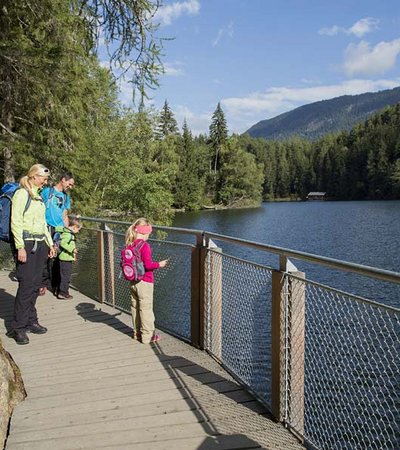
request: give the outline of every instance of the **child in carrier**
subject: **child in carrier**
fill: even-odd
[[[159,268],[164,268],[167,264],[167,259],[159,262],[152,261],[152,253],[150,245],[147,241],[152,231],[152,226],[148,220],[144,218],[139,218],[129,227],[126,233],[125,240],[126,246],[132,245],[139,248],[140,256],[144,266],[144,274],[141,281],[131,281],[131,306],[134,338],[145,344],[152,342],[156,342],[160,340],[160,336],[155,333],[155,321],[153,309],[154,276],[153,271]]]
[[[59,248],[59,252],[58,259],[60,267],[60,275],[59,284],[56,289],[57,297],[58,299],[65,300],[71,299],[74,297],[68,292],[72,274],[72,264],[77,258],[76,235],[82,227],[81,222],[76,218],[71,218],[69,221],[69,226],[67,227],[60,226],[55,229],[54,241]]]

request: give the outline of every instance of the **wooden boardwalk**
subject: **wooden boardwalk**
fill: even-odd
[[[11,339],[4,336],[12,315],[17,283],[10,280],[7,272],[0,272],[0,334],[4,346],[20,367],[28,397],[14,410],[6,450],[138,449],[142,450],[177,449],[187,450],[226,449],[270,449],[295,450],[304,448],[286,429],[271,420],[265,410],[208,355],[164,333],[160,342],[149,346],[143,345],[131,339],[130,317],[105,305],[101,305],[74,291],[74,300],[61,301],[49,294],[37,300],[40,322],[50,330],[44,335],[30,335],[30,345],[19,346]]]

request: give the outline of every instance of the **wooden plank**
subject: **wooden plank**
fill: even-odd
[[[303,448],[288,432],[265,416],[265,409],[213,360],[206,354],[162,332],[163,340],[155,345],[145,346],[130,338],[130,317],[104,304],[99,305],[75,291],[73,301],[61,302],[48,295],[38,300],[39,320],[50,327],[46,335],[30,335],[30,345],[20,347],[12,340],[3,338],[3,343],[21,369],[29,397],[14,410],[6,450],[41,450],[52,449],[62,450],[103,448],[122,449],[138,447],[142,449],[222,449],[279,448],[291,450]],[[4,291],[0,291],[0,313],[3,318],[12,317],[12,297],[18,287],[0,272],[0,281]],[[4,323],[0,322],[0,332],[5,332]]]

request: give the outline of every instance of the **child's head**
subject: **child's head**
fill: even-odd
[[[78,218],[77,218],[74,217],[69,219],[69,224],[68,228],[74,233],[78,233],[82,227],[82,223],[80,222]]]
[[[135,241],[135,240],[139,238],[145,240],[147,240],[152,231],[152,227],[150,222],[145,218],[142,217],[136,220],[128,229],[126,233],[125,240],[125,244],[128,245]]]

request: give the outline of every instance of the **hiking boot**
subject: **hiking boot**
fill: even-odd
[[[17,329],[13,330],[10,330],[10,331],[6,333],[7,337],[14,338],[14,339],[18,345],[24,345],[29,343],[29,339],[27,335],[26,336],[26,331],[22,329],[19,330]]]
[[[69,294],[65,294],[59,293],[57,296],[58,299],[64,300],[73,299],[73,296]]]
[[[31,332],[35,334],[44,334],[47,332],[47,328],[41,325],[37,322],[38,323],[33,323],[33,324],[28,326],[27,328],[27,332]]]

